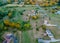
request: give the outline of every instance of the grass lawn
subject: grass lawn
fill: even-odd
[[[31,43],[30,38],[27,31],[23,31],[22,34],[22,43]]]
[[[50,14],[49,15],[51,18],[51,22],[52,24],[56,24],[58,26],[56,27],[47,27],[51,29],[51,31],[56,39],[60,39],[60,15]]]

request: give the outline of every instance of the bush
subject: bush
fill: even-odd
[[[37,31],[39,31],[39,28],[36,28]]]
[[[15,26],[16,28],[20,28],[21,27],[19,23],[18,22]]]
[[[26,28],[30,28],[30,24],[28,23],[26,24],[24,24],[25,29]]]
[[[11,17],[12,15],[12,13],[8,13],[8,17]]]
[[[46,25],[43,25],[41,26],[43,30],[46,30]]]
[[[8,26],[10,22],[8,21],[10,20],[4,20],[4,24],[7,26]]]
[[[38,17],[36,16],[32,16],[32,19],[36,20]]]
[[[15,23],[13,22],[11,22],[9,26],[11,27],[15,27]]]
[[[21,25],[21,29],[19,30],[27,30],[31,29],[31,26],[29,22],[23,21]]]

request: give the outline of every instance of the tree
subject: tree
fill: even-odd
[[[20,24],[18,22],[15,26],[16,28],[20,28]]]
[[[19,11],[20,14],[23,15],[23,12],[26,10],[23,10]]]
[[[49,2],[49,6],[52,6],[54,4],[50,3]]]
[[[31,27],[30,23],[26,21],[23,21],[21,25],[21,30],[29,30]]]
[[[6,20],[4,20],[4,24],[7,26],[9,26],[9,22],[10,23],[8,19]]]
[[[36,0],[30,0],[30,2],[32,5],[36,4]]]
[[[36,20],[38,17],[39,16],[31,16],[33,17],[31,18]]]
[[[8,12],[8,17],[11,17],[12,15],[11,11],[9,14]]]
[[[26,28],[30,28],[30,24],[28,23],[26,24],[24,24],[25,29]]]
[[[15,27],[15,23],[13,22],[11,22],[9,26],[11,27]]]
[[[5,26],[4,29],[5,30],[9,29]]]
[[[48,7],[50,5],[47,3],[45,3],[45,7]]]
[[[41,26],[43,30],[46,30],[46,25],[43,25]]]
[[[39,31],[39,28],[37,26],[36,30]]]

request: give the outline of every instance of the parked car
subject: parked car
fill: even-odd
[[[49,29],[46,30],[47,35],[51,38],[54,37],[53,35]]]

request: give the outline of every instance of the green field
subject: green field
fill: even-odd
[[[22,43],[31,43],[29,35],[27,31],[23,31],[22,34]]]

